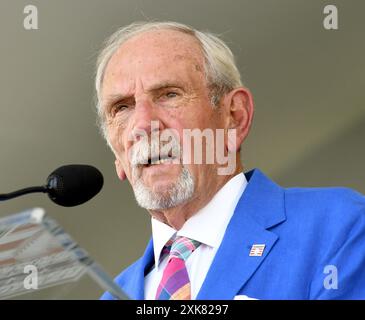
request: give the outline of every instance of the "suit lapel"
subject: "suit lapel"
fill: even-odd
[[[232,299],[256,271],[260,265],[269,254],[279,236],[266,229],[285,221],[284,202],[284,193],[282,189],[267,178],[257,169],[246,174],[246,176],[249,182],[241,198],[236,207],[235,212],[228,226],[224,237],[206,277],[206,278],[196,299]],[[265,248],[262,256],[248,256],[253,244],[265,244]]]
[[[120,278],[118,282],[122,289],[131,299],[142,300],[144,299],[144,279],[145,275],[154,262],[153,247],[153,243],[152,238],[148,244],[144,253],[143,256],[127,269],[123,273]]]
[[[246,178],[249,182],[241,198],[238,203],[233,216],[228,226],[223,239],[199,293],[196,299],[232,299],[255,272],[269,254],[279,236],[266,229],[285,221],[284,200],[284,193],[282,189],[266,177],[260,170],[256,169],[246,174]],[[144,279],[145,275],[154,262],[153,249],[153,243],[151,239],[142,257],[122,273],[118,283],[130,298],[140,300],[144,299]],[[253,244],[266,244],[262,257],[250,257],[249,253]]]

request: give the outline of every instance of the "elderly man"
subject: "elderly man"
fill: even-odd
[[[152,237],[142,257],[119,275],[115,280],[132,299],[332,299],[365,298],[365,198],[356,192],[343,188],[284,189],[277,185],[257,169],[244,173],[240,160],[241,146],[249,133],[254,111],[251,93],[243,86],[231,50],[214,35],[195,30],[185,25],[171,22],[133,23],[119,30],[108,39],[98,59],[96,79],[98,110],[102,131],[115,157],[115,166],[120,181],[127,179],[133,188],[137,203],[150,212],[152,224]],[[191,144],[193,130],[202,133],[200,144]],[[113,299],[108,292],[101,298]],[[161,139],[167,131],[169,139]]]

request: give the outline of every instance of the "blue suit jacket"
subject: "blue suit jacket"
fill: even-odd
[[[274,183],[259,170],[256,169],[245,174],[249,182],[238,204],[204,282],[196,299],[233,299],[237,294],[259,299],[365,299],[365,197],[351,189],[343,188],[283,188]],[[120,274],[115,280],[131,299],[144,299],[144,276],[153,263],[153,243],[151,238],[142,257]],[[248,255],[253,244],[266,244],[262,257]],[[109,293],[105,293],[101,299],[113,299]]]

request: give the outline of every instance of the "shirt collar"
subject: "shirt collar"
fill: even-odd
[[[247,185],[246,177],[243,173],[239,173],[228,181],[213,197],[209,203],[185,222],[181,229],[177,231],[168,225],[153,218],[151,219],[154,250],[155,266],[158,267],[162,250],[168,240],[176,234],[179,236],[184,236],[198,241],[213,248],[217,248],[220,244],[223,238],[225,231],[232,216],[235,208]]]

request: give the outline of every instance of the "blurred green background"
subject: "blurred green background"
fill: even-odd
[[[131,189],[127,183],[120,183],[115,173],[113,156],[98,133],[93,102],[93,79],[96,56],[103,40],[119,27],[137,20],[174,20],[219,34],[229,44],[236,56],[244,82],[253,92],[256,108],[253,129],[243,149],[243,158],[246,171],[257,166],[282,186],[348,186],[365,194],[365,92],[364,88],[365,58],[365,2],[361,0],[326,1],[314,0],[183,0],[155,1],[127,0],[0,0],[0,193],[8,192],[25,186],[41,184],[52,170],[63,164],[84,163],[95,165],[103,172],[105,179],[104,189],[96,198],[80,207],[64,208],[55,205],[42,195],[32,195],[0,204],[0,217],[36,206],[44,207],[113,277],[141,255],[150,236],[150,221],[148,213],[136,205]],[[65,288],[56,288],[29,295],[25,298],[40,298],[96,299],[103,292],[89,281],[84,280]],[[339,15],[339,30],[326,31],[323,26],[323,7],[328,4],[337,5]],[[23,28],[24,8],[28,3],[38,7],[39,30],[28,31]]]

